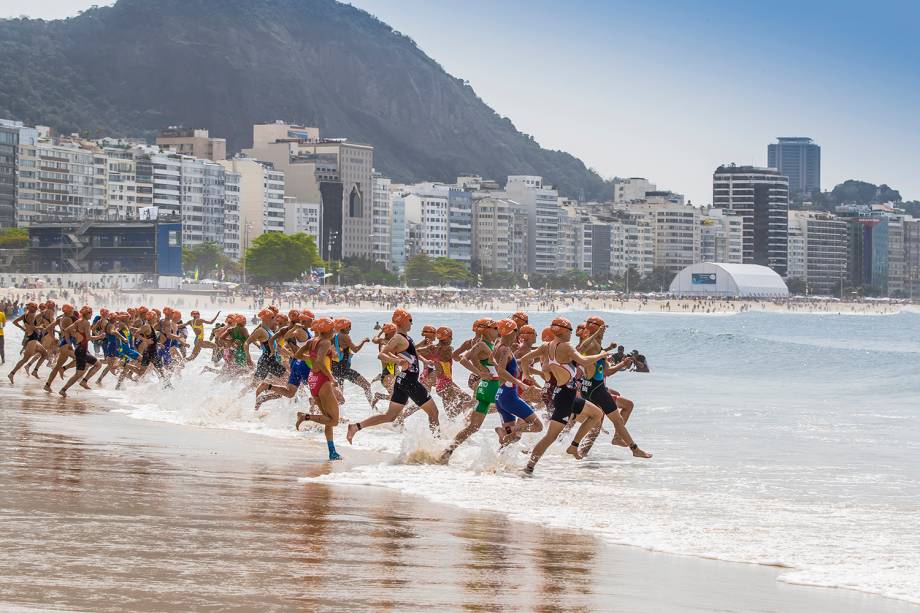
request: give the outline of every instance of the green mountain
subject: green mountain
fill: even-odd
[[[0,116],[87,135],[150,136],[168,125],[208,128],[214,136],[226,137],[231,152],[251,145],[251,124],[279,119],[319,126],[324,135],[374,144],[376,168],[397,180],[453,180],[457,175],[471,173],[501,180],[508,174],[540,174],[569,196],[608,198],[610,185],[571,154],[545,149],[484,103],[466,82],[447,73],[404,35],[362,10],[330,0],[120,0],[115,6],[91,9],[76,17],[57,21],[18,19],[0,20]]]

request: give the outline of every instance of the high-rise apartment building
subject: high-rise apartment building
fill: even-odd
[[[841,284],[845,282],[847,268],[848,230],[846,221],[828,213],[808,211],[789,211],[789,263],[787,273],[788,278],[801,278],[806,284],[807,293],[814,294],[834,295],[840,292]]]
[[[701,219],[700,252],[699,262],[726,263],[743,263],[743,219],[723,209],[709,208],[704,211]]]
[[[375,172],[373,178],[372,244],[373,260],[390,270],[390,261],[391,251],[390,247],[391,235],[391,190],[392,184],[391,180]]]
[[[285,194],[299,201],[321,203],[323,210],[322,235],[319,246],[323,259],[337,259],[350,256],[373,258],[373,146],[349,142],[345,139],[320,138],[318,129],[278,122],[271,124],[256,125],[253,129],[253,148],[243,150],[246,156],[273,163],[274,168],[285,173]]]
[[[226,140],[222,138],[210,138],[208,130],[177,127],[171,127],[160,132],[155,139],[156,145],[166,150],[170,150],[176,153],[189,156],[218,162],[226,159]]]
[[[559,261],[559,232],[561,208],[557,191],[550,186],[543,183],[543,177],[537,176],[516,175],[508,177],[503,196],[508,198],[524,206],[528,214],[528,272],[532,274],[553,274],[560,271]]]
[[[700,261],[701,251],[701,209],[683,203],[681,199],[664,199],[653,202],[637,202],[629,204],[629,211],[646,214],[654,229],[654,267],[675,274],[684,268]]]
[[[788,198],[789,189],[788,178],[773,169],[748,166],[725,165],[716,169],[713,179],[713,207],[731,210],[743,219],[743,262],[768,266],[781,275],[785,275],[787,266]]]
[[[23,144],[19,146],[17,163],[18,169],[16,212],[17,225],[26,227],[34,223],[81,220],[103,220],[107,218],[106,189],[107,161],[105,155],[95,147],[85,143],[69,142],[54,143],[49,139],[40,139],[32,144]]]
[[[20,122],[0,119],[0,228],[16,226],[17,177],[18,157],[18,150],[20,145],[36,145],[40,133],[34,128],[25,126]]]
[[[768,167],[776,170],[782,175],[788,177],[790,194],[810,194],[821,191],[821,153],[820,146],[814,143],[811,138],[799,137],[778,137],[778,143],[768,144]]]
[[[527,274],[528,216],[526,207],[510,199],[492,196],[482,196],[475,199],[473,207],[473,237],[476,266],[473,272],[486,275],[501,273]]]
[[[285,202],[284,206],[285,214],[285,221],[284,230],[286,234],[304,233],[313,237],[318,241],[321,235],[322,213],[322,206],[318,203],[312,203],[300,202],[291,197],[285,197]]]
[[[240,226],[248,231],[250,240],[254,240],[265,232],[285,232],[285,176],[283,172],[275,169],[271,163],[238,156],[233,159],[219,162],[226,170],[240,175]]]

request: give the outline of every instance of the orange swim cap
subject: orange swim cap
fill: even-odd
[[[66,314],[70,314],[74,309],[73,305],[68,304],[64,304],[62,307],[62,312]]]
[[[579,324],[576,328],[575,333],[578,338],[585,338],[591,334],[591,333],[586,324],[582,323],[584,324]]]
[[[81,315],[85,315],[92,314],[93,311],[91,307],[87,305],[85,305],[80,308],[80,311]]]
[[[288,316],[282,313],[278,313],[274,318],[275,322],[280,326],[288,324],[289,322]]]
[[[300,320],[301,316],[299,311],[295,309],[290,309],[287,316],[291,322],[296,322]]]
[[[26,306],[26,310],[29,311],[34,311],[38,309],[38,305],[34,302],[29,302]]]
[[[531,337],[536,338],[536,330],[532,326],[528,325],[520,326],[519,332],[520,336],[527,336]]]
[[[156,312],[152,310],[151,310],[146,313],[146,319],[149,321],[154,321],[158,319],[158,316]]]
[[[258,314],[258,318],[264,321],[271,319],[275,316],[275,312],[267,308],[261,310]]]
[[[515,322],[519,326],[529,323],[529,316],[522,311],[516,311],[511,317]]]
[[[410,313],[406,310],[402,308],[397,308],[393,313],[392,318],[392,322],[398,326],[401,325],[407,325],[412,323],[412,317]]]
[[[315,319],[315,315],[312,311],[308,310],[303,310],[300,314],[300,321],[307,324],[311,323]]]
[[[436,338],[443,341],[452,340],[452,332],[451,328],[441,326],[436,331]]]
[[[567,330],[572,331],[573,329],[572,323],[565,317],[555,317],[551,323],[551,327],[567,329]]]
[[[516,322],[512,319],[503,319],[497,322],[498,331],[501,336],[505,336],[512,333],[516,331],[518,327]]]
[[[541,340],[544,342],[549,342],[555,339],[555,336],[553,332],[551,327],[547,327],[542,330],[541,335]]]
[[[275,314],[277,314],[279,311],[278,307],[274,305],[270,305],[266,308],[271,311]]]
[[[345,331],[350,330],[352,324],[350,320],[346,318],[337,318],[334,322],[334,329],[337,331]]]
[[[382,327],[382,331],[384,335],[389,337],[396,333],[397,329],[393,323],[385,323]]]
[[[181,320],[182,316],[181,317],[181,312],[177,310],[173,310],[171,315],[171,319],[177,322]]]
[[[605,326],[605,321],[601,318],[597,316],[588,317],[585,323],[586,327],[594,329]]]
[[[429,338],[433,338],[437,335],[437,330],[434,326],[430,325],[424,325],[421,333],[423,337]]]
[[[331,318],[323,317],[315,320],[312,324],[311,328],[315,333],[320,334],[328,333],[334,331],[334,322]]]

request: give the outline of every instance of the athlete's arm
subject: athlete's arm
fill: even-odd
[[[389,364],[408,364],[406,360],[398,354],[408,348],[408,342],[400,335],[394,335],[378,354],[378,359],[382,362]]]
[[[503,383],[511,383],[524,389],[529,387],[526,383],[512,376],[507,370],[507,365],[510,360],[511,352],[510,348],[502,346],[497,351],[493,353],[493,359],[494,360],[499,381]]]
[[[220,314],[219,310],[216,315],[210,320],[204,320],[203,318],[201,319],[202,323],[205,323],[209,325],[214,324],[215,322],[218,318]]]

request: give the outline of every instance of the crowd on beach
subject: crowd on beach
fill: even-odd
[[[603,341],[607,327],[603,319],[593,315],[577,326],[561,315],[538,335],[521,309],[504,319],[477,318],[464,340],[455,346],[453,330],[445,326],[423,325],[418,343],[412,338],[413,316],[407,308],[395,307],[388,322],[355,343],[349,318],[317,316],[308,308],[283,311],[272,304],[259,310],[252,320],[238,312],[205,320],[197,309],[185,316],[178,308],[129,307],[125,310],[61,305],[49,298],[42,303],[4,300],[2,307],[22,311],[10,323],[23,332],[18,361],[8,372],[9,383],[43,379],[45,391],[65,397],[76,384],[89,391],[111,377],[116,389],[155,377],[165,387],[204,352],[210,352],[210,364],[193,375],[239,383],[243,394],[253,394],[255,411],[266,411],[266,404],[283,397],[304,403],[305,410],[297,413],[295,429],[310,421],[323,427],[330,461],[341,459],[333,440],[346,383],[361,388],[374,414],[348,424],[346,438],[350,444],[363,429],[403,420],[417,410],[425,412],[432,432],[439,435],[440,416],[466,419],[466,426],[445,444],[438,461],[446,464],[455,450],[481,428],[487,414],[498,413],[501,425],[494,429],[501,448],[521,440],[524,433],[545,433],[532,447],[525,473],[531,474],[547,448],[567,429],[576,430],[566,452],[578,459],[587,456],[607,418],[616,432],[611,444],[629,449],[634,457],[651,458],[632,438],[626,426],[635,404],[607,386],[608,377],[624,369],[648,370],[644,357]],[[369,344],[376,346],[381,370],[371,381],[352,367],[352,356]],[[455,362],[471,372],[465,389],[453,379]],[[386,393],[372,393],[372,383],[379,381]],[[389,401],[384,411],[376,412],[381,400]]]

